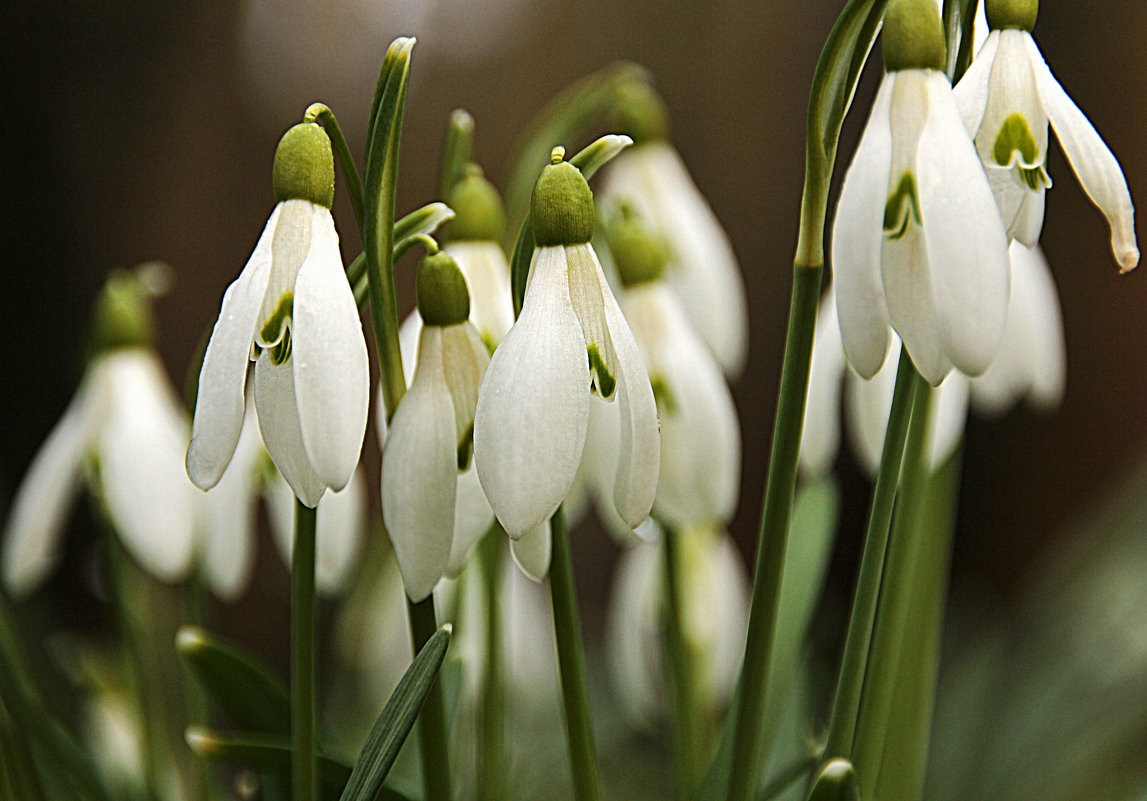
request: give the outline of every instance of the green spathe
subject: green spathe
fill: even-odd
[[[501,239],[506,224],[502,201],[495,187],[485,178],[481,169],[477,164],[469,163],[464,169],[463,175],[455,184],[446,199],[449,206],[455,213],[455,218],[446,224],[447,238],[456,241],[497,241]]]
[[[295,199],[306,200],[329,209],[333,206],[334,188],[334,163],[330,139],[321,126],[313,123],[300,123],[289,129],[280,140],[275,153],[273,167],[273,184],[274,194],[277,202]]]
[[[649,230],[647,226],[627,208],[623,209],[606,229],[607,241],[622,283],[627,288],[659,279],[664,274],[668,259],[668,250],[665,244]]]
[[[629,135],[636,144],[668,140],[670,127],[668,110],[663,100],[653,88],[644,80],[626,81],[618,88],[611,112],[612,116],[610,127],[615,133]]]
[[[989,26],[992,30],[1005,29],[1019,29],[1030,33],[1034,27],[1038,13],[1038,0],[986,0],[985,5],[986,16]]]
[[[594,216],[593,195],[582,173],[570,163],[561,160],[564,156],[564,148],[555,148],[550,165],[544,168],[535,185],[531,199],[532,228],[536,247],[587,244],[593,236]]]
[[[98,297],[93,320],[92,339],[93,348],[96,352],[135,347],[149,347],[154,343],[155,331],[154,319],[147,293],[134,273],[120,270],[112,274]]]
[[[883,57],[886,69],[891,72],[909,69],[930,69],[940,71],[945,69],[946,47],[944,34],[937,3],[933,0],[891,0],[887,6],[882,35]]]
[[[448,326],[463,323],[469,318],[470,298],[465,279],[453,258],[443,251],[424,256],[419,265],[416,282],[417,305],[424,324],[430,326]]]

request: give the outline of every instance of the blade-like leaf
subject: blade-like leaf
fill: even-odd
[[[290,731],[290,706],[286,691],[268,672],[249,659],[223,645],[202,629],[192,626],[184,626],[176,635],[176,649],[192,674],[215,704],[221,709],[242,729],[259,733],[288,735]]]
[[[367,738],[340,801],[373,801],[378,798],[382,784],[409,733],[436,678],[449,644],[451,627],[446,624],[435,633],[416,657],[391,696]]]

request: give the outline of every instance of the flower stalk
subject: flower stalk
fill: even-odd
[[[313,103],[304,113],[304,122],[310,122],[322,125],[330,140],[341,172],[360,234],[362,236],[364,222],[363,187],[356,165],[342,130],[333,112],[324,103]]]
[[[675,712],[676,736],[676,760],[679,796],[683,799],[692,798],[701,777],[707,752],[703,742],[703,711],[696,693],[695,660],[684,630],[685,610],[681,594],[683,569],[680,538],[684,533],[666,528],[664,534],[663,580],[665,589],[664,622]]]
[[[316,605],[315,592],[316,536],[316,511],[296,499],[294,544],[291,563],[291,680],[292,784],[294,801],[316,801],[318,797],[318,782],[316,742],[315,654]]]
[[[486,626],[485,655],[485,684],[483,690],[481,718],[481,742],[479,776],[479,798],[485,801],[500,801],[507,796],[507,762],[505,728],[506,722],[506,694],[504,633],[502,623],[502,611],[504,532],[496,523],[480,545],[479,550],[484,581]]]

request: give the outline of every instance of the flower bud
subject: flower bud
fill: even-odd
[[[638,144],[656,141],[664,141],[668,139],[670,126],[668,111],[663,100],[646,81],[628,81],[618,88],[612,111],[611,125],[606,126],[616,133],[628,135]]]
[[[155,326],[147,292],[135,274],[120,270],[113,273],[101,291],[96,304],[93,321],[92,338],[93,349],[97,352],[126,348],[150,346],[154,343]]]
[[[275,153],[273,165],[273,186],[276,202],[297,199],[305,200],[328,209],[332,208],[334,193],[334,164],[331,144],[328,136],[321,126],[313,123],[300,123],[289,129],[280,140]]]
[[[936,0],[891,0],[886,11],[882,35],[884,63],[887,71],[891,72],[910,69],[927,69],[944,71],[946,58],[946,42]]]
[[[419,265],[416,282],[417,305],[424,324],[428,326],[448,326],[460,324],[468,320],[470,309],[470,298],[465,279],[453,258],[443,251],[424,256]]]
[[[1030,33],[1034,27],[1038,12],[1038,0],[986,0],[985,7],[986,15],[989,26],[992,30],[1005,29],[1018,29]]]
[[[570,163],[563,161],[565,149],[557,146],[551,156],[551,164],[544,168],[534,188],[531,200],[532,226],[535,244],[539,247],[588,243],[592,237],[594,221],[593,195],[582,173]]]
[[[667,246],[637,217],[629,207],[623,206],[606,230],[607,240],[622,284],[627,288],[643,283],[659,279],[664,273],[669,257]]]
[[[485,178],[481,169],[477,164],[466,164],[463,174],[450,191],[446,201],[455,214],[455,218],[446,224],[448,238],[453,241],[498,241],[503,234],[505,221],[502,201],[495,187]]]

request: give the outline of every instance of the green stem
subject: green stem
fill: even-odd
[[[362,237],[364,229],[364,211],[362,182],[350,150],[341,128],[334,114],[324,103],[314,103],[305,111],[304,121],[321,123],[331,141],[351,203],[357,226]]]
[[[794,494],[813,337],[819,300],[822,265],[803,266],[798,264],[795,268],[786,344],[759,537],[752,598],[744,659],[728,791],[728,801],[751,801],[757,788],[759,769],[763,761],[759,752],[762,739],[768,672],[775,636],[782,575]]]
[[[685,610],[681,593],[682,563],[680,549],[682,532],[664,527],[664,539],[663,580],[665,588],[664,624],[675,708],[676,738],[676,763],[680,795],[682,799],[692,798],[703,769],[703,761],[706,757],[701,742],[700,701],[694,692],[696,688],[693,654],[684,631]]]
[[[296,500],[294,543],[291,566],[291,658],[292,782],[292,801],[316,801],[318,797],[318,777],[316,763],[315,635],[316,629],[315,574],[316,550],[316,511]]]
[[[585,674],[585,661],[568,534],[563,509],[559,506],[551,519],[552,545],[552,562],[548,577],[551,593],[562,695],[567,733],[567,742],[576,801],[598,801],[600,796],[594,736],[590,717]]]
[[[485,678],[481,717],[481,741],[479,783],[479,798],[483,801],[501,801],[507,797],[506,765],[506,682],[504,658],[504,634],[502,628],[503,551],[505,547],[505,534],[496,523],[480,546],[480,555],[484,581],[486,625]]]
[[[878,776],[896,688],[897,673],[910,608],[913,585],[913,565],[920,552],[920,521],[926,507],[929,472],[927,444],[932,391],[921,379],[915,394],[904,457],[900,500],[889,543],[853,750],[853,763],[862,786],[862,797],[870,798]]]
[[[451,801],[450,771],[447,747],[445,709],[441,679],[437,677],[427,695],[419,719],[420,747],[426,801]],[[412,635],[413,653],[418,654],[438,629],[432,595],[417,603],[407,602]]]
[[[465,109],[456,109],[450,115],[440,155],[438,197],[446,202],[454,185],[462,176],[464,167],[472,160],[474,128],[474,119]]]
[[[902,347],[891,409],[886,430],[882,457],[873,495],[852,609],[833,705],[825,754],[825,760],[837,757],[850,758],[868,658],[886,554],[895,498],[900,475],[913,400],[918,386],[923,384],[912,364],[906,350]]]

